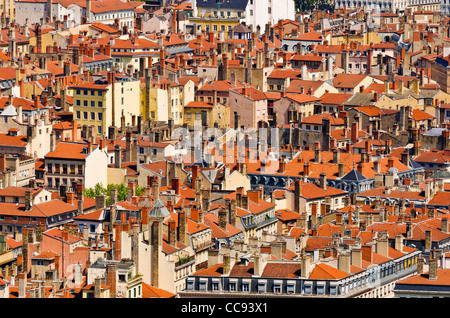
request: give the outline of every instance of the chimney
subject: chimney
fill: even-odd
[[[176,195],[180,195],[180,190],[181,186],[180,185],[180,179],[178,178],[173,178],[171,182],[172,184],[172,190],[174,190]]]
[[[26,298],[27,277],[27,274],[24,272],[20,272],[22,273],[19,273],[19,283],[18,294],[18,298]]]
[[[355,249],[355,248],[351,250],[351,265],[361,268],[362,268],[362,249]]]
[[[301,203],[301,181],[299,180],[295,180],[294,183],[294,212],[298,213],[302,212],[300,211]]]
[[[362,254],[362,259],[370,263],[372,263],[372,245],[371,245],[366,244],[361,246]]]
[[[27,189],[25,192],[25,211],[27,212],[31,211],[33,203],[33,189]]]
[[[177,240],[176,231],[176,222],[174,219],[170,219],[168,223],[169,223],[169,231],[168,235],[169,239],[169,245],[174,246],[176,245],[176,238]]]
[[[177,227],[178,233],[178,241],[184,244],[188,243],[187,242],[187,228],[186,213],[184,209],[182,209],[182,210],[178,212],[178,229]]]
[[[387,165],[388,171],[389,169],[394,167],[394,159],[392,158],[388,158],[388,162]]]
[[[395,250],[402,252],[403,250],[403,235],[401,234],[399,234],[395,236]]]
[[[101,280],[103,280],[99,277],[97,277],[96,279],[95,277],[94,288],[94,298],[101,298]]]
[[[280,173],[284,173],[286,170],[286,163],[284,158],[282,157],[280,157],[279,162],[279,168],[278,172]]]
[[[247,195],[242,195],[241,208],[245,210],[248,210],[249,208],[249,199]]]
[[[219,228],[225,231],[227,231],[228,215],[228,211],[225,209],[220,209],[218,212],[218,224]]]
[[[327,189],[327,177],[325,172],[322,172],[320,175],[320,182],[319,180],[320,187],[321,189],[326,191]]]
[[[103,209],[106,205],[106,196],[104,194],[100,194],[95,197],[95,209],[98,210]]]
[[[107,273],[107,283],[110,287],[110,298],[116,298],[117,286],[117,265],[112,263],[108,263],[106,267]]]
[[[305,177],[309,176],[310,172],[310,166],[309,162],[305,162],[303,166],[304,170],[303,168],[303,176]]]
[[[409,163],[410,155],[408,151],[406,151],[401,154],[401,161],[403,164],[404,165],[408,167],[409,169],[410,165]]]
[[[223,254],[223,275],[229,275],[229,274],[231,270],[231,258],[229,254],[225,254],[224,256]]]
[[[301,277],[306,278],[308,278],[311,272],[310,258],[309,255],[305,254],[301,256],[301,271],[300,273]]]
[[[337,148],[333,149],[333,164],[339,164],[340,162],[340,153],[339,149],[335,149]]]
[[[261,255],[257,254],[258,255],[254,255],[254,275],[259,277],[262,275],[265,265],[265,263],[262,258]]]
[[[431,250],[432,244],[431,230],[426,230],[425,233],[425,250]]]
[[[358,139],[359,125],[358,121],[353,121],[351,129],[351,141],[352,145],[356,144]]]
[[[449,217],[443,216],[441,220],[441,231],[448,234],[449,232],[449,223],[448,218]]]
[[[153,198],[155,201],[159,199],[159,185],[157,180],[153,180],[151,184]]]
[[[438,277],[439,259],[434,257],[429,259],[429,274],[428,279],[431,280],[436,280]]]
[[[380,237],[378,239],[376,243],[376,252],[381,255],[385,257],[388,257],[388,253],[389,245],[388,241],[387,232],[386,232],[382,231],[384,232],[379,232]]]
[[[320,142],[315,142],[314,145],[314,156],[315,154],[314,161],[316,163],[321,163],[321,153]]]
[[[351,254],[347,252],[343,253],[340,253],[338,257],[338,269],[347,273],[351,273]]]
[[[344,164],[341,162],[339,162],[338,165],[338,177],[341,178],[344,176]]]

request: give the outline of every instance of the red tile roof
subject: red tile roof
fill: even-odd
[[[309,277],[309,279],[340,279],[349,276],[349,273],[344,272],[331,266],[324,263],[319,263],[314,266],[314,268]]]
[[[63,159],[84,160],[89,154],[84,150],[89,146],[85,143],[69,142],[62,141],[57,144],[55,150],[46,154],[45,157],[47,159]],[[93,146],[94,149],[97,146]]]

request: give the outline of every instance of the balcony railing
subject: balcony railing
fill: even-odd
[[[181,267],[186,267],[191,265],[195,263],[195,257],[188,257],[186,258],[182,258],[174,264],[176,268]]]

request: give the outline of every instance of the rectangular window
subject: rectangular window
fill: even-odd
[[[280,294],[281,292],[281,285],[277,284],[278,285],[274,285],[274,293],[276,294]]]
[[[304,292],[304,294],[309,295],[313,294],[312,293],[312,284],[310,283],[306,283],[308,284],[305,284],[303,288]]]
[[[294,294],[295,292],[295,283],[293,282],[288,282],[287,285],[286,290],[287,288],[287,293],[290,294]]]
[[[316,289],[316,294],[319,295],[324,295],[325,291],[325,285],[322,283],[318,283]]]
[[[212,291],[219,291],[219,282],[215,281],[213,281],[211,287]]]
[[[187,280],[187,284],[186,286],[187,290],[192,290],[190,291],[194,290],[194,280]]]
[[[258,282],[257,289],[258,293],[265,293],[266,289],[266,284],[263,282]]]

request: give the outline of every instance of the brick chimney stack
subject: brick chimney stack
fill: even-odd
[[[182,210],[178,212],[178,229],[177,227],[178,234],[177,232],[178,241],[184,244],[186,244],[187,240],[187,228],[186,213],[184,209],[182,209]]]
[[[108,265],[107,263],[107,282],[110,287],[110,298],[116,298],[117,286],[117,265],[113,263],[109,263]]]
[[[176,245],[177,236],[176,233],[176,221],[173,219],[171,219],[168,221],[169,225],[169,230],[168,235],[169,241],[169,245],[174,246]]]
[[[223,275],[229,275],[229,274],[231,270],[231,258],[229,254],[225,254],[224,256],[223,254]]]
[[[33,189],[27,189],[25,192],[25,211],[30,212],[32,208],[33,194]]]
[[[439,252],[439,250],[433,249],[430,251],[429,268],[429,277],[427,277],[431,280],[435,280],[438,278],[439,260],[439,256],[438,258]]]

